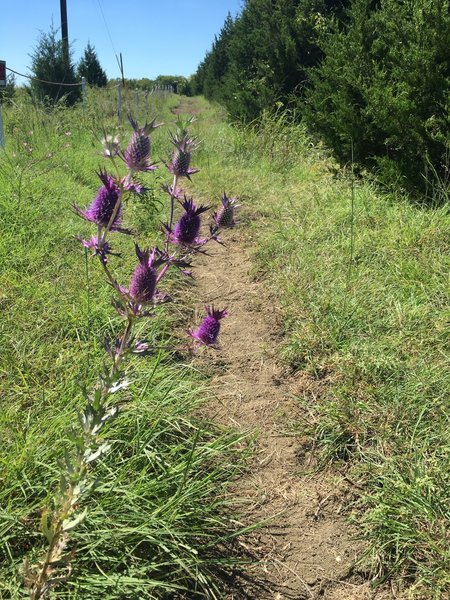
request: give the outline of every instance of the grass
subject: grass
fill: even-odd
[[[330,463],[356,486],[352,514],[368,547],[363,561],[378,582],[393,574],[415,597],[444,600],[450,591],[449,504],[450,479],[448,339],[449,205],[424,208],[399,195],[381,193],[373,182],[357,179],[353,192],[351,174],[337,170],[325,149],[311,145],[303,129],[283,109],[244,129],[231,127],[217,108],[198,98],[201,113],[194,131],[203,141],[192,162],[202,170],[194,179],[195,192],[217,204],[223,191],[244,203],[241,220],[255,253],[255,276],[264,279],[283,324],[280,356],[292,372],[303,371],[320,391],[319,396],[303,392],[297,400],[305,409],[305,420],[292,426],[319,449],[322,464]],[[0,301],[2,310],[1,379],[2,389],[0,473],[0,597],[21,598],[20,565],[24,557],[40,551],[44,541],[37,527],[41,510],[57,480],[57,460],[68,443],[67,436],[81,402],[79,383],[93,384],[103,360],[102,338],[113,335],[119,325],[109,305],[110,293],[94,263],[88,262],[74,235],[87,235],[89,228],[68,210],[72,201],[85,207],[99,186],[94,170],[101,164],[94,133],[112,125],[115,104],[97,95],[86,108],[45,114],[23,102],[5,112],[7,150],[0,163],[0,201],[2,209],[0,244]],[[106,432],[113,449],[98,467],[99,485],[90,497],[88,518],[73,532],[77,551],[73,578],[58,590],[56,597],[151,598],[205,596],[220,598],[223,592],[218,574],[233,567],[236,529],[231,521],[227,482],[239,474],[246,451],[242,438],[198,419],[195,411],[205,394],[199,374],[170,355],[162,354],[133,364],[133,386],[122,397],[125,408]],[[158,175],[146,199],[127,206],[127,220],[137,229],[142,244],[156,240],[161,213]],[[159,343],[173,332],[174,314],[168,306],[148,326],[147,336]],[[127,282],[134,264],[127,239],[119,242],[124,259],[116,263],[119,278]],[[166,133],[156,130],[154,156],[166,157],[169,146]],[[173,96],[158,107],[166,120]]]
[[[205,138],[195,187],[217,199],[223,191],[240,197],[246,208],[243,219],[250,243],[255,247],[255,275],[267,281],[275,305],[281,309],[283,341],[279,353],[292,372],[303,371],[321,388],[320,398],[306,392],[297,399],[305,408],[305,422],[295,424],[299,433],[319,448],[323,464],[331,462],[357,485],[356,519],[362,536],[368,541],[365,562],[370,564],[376,582],[393,575],[419,597],[445,598],[450,590],[449,415],[450,378],[448,368],[449,346],[449,203],[427,208],[412,203],[406,196],[384,194],[369,179],[356,180],[352,197],[351,172],[338,171],[325,149],[311,145],[301,124],[293,124],[290,112],[280,110],[244,129],[227,126],[208,106],[198,126],[199,135]]]
[[[114,106],[105,95],[90,96],[88,106],[46,112],[19,98],[15,105],[4,110],[7,148],[0,156],[0,202],[2,214],[0,242],[0,303],[2,311],[0,358],[1,403],[0,422],[0,598],[24,598],[21,567],[24,558],[36,559],[46,546],[39,528],[40,514],[58,485],[58,461],[70,445],[69,432],[83,403],[80,385],[94,385],[105,358],[103,339],[115,336],[121,323],[110,305],[111,293],[95,261],[88,259],[75,235],[92,235],[91,228],[71,211],[72,202],[84,207],[91,201],[100,183],[94,171],[104,164],[95,135],[115,129]],[[228,484],[242,470],[248,444],[241,436],[200,419],[197,409],[209,395],[201,377],[188,362],[163,351],[152,357],[136,360],[130,367],[131,387],[119,397],[123,409],[104,434],[113,447],[96,468],[97,486],[87,500],[87,518],[73,531],[71,546],[76,549],[73,577],[53,593],[54,598],[107,598],[221,597],[222,575],[236,563],[234,543],[238,527],[232,522]],[[165,174],[145,178],[150,189],[145,199],[126,206],[126,222],[136,228],[142,246],[156,241],[164,208],[159,188]],[[143,334],[158,345],[174,342],[179,308],[163,307],[158,317],[145,322]],[[123,256],[113,264],[120,280],[126,285],[135,264],[131,239],[115,235],[114,243]],[[171,96],[153,99],[151,116],[158,111],[163,120],[174,121],[169,109],[179,100]],[[165,157],[169,147],[166,128],[155,133],[153,157]],[[181,298],[174,275],[170,281],[175,298]],[[127,139],[130,128],[118,128]]]

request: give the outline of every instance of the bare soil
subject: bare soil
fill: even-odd
[[[313,468],[314,457],[293,432],[293,425],[306,417],[297,399],[299,395],[306,395],[312,404],[321,392],[320,384],[303,374],[288,377],[276,355],[280,342],[277,324],[278,310],[271,299],[264,282],[252,278],[251,241],[238,228],[224,232],[225,246],[209,245],[208,256],[198,256],[195,265],[195,295],[201,302],[195,308],[195,323],[204,315],[204,306],[209,304],[228,309],[230,315],[223,320],[220,338],[221,351],[203,350],[195,359],[199,367],[209,373],[216,400],[208,409],[208,415],[222,424],[256,434],[256,452],[250,468],[235,486],[234,493],[242,501],[246,524],[259,521],[266,525],[240,543],[257,559],[244,572],[246,596],[255,600],[270,599],[384,600],[398,598],[385,589],[374,591],[365,576],[353,565],[364,548],[347,518],[352,496],[348,483],[335,472],[316,473]],[[230,592],[229,599],[240,598],[242,594]]]
[[[313,380],[304,373],[289,375],[278,357],[280,342],[280,310],[274,303],[266,284],[253,276],[252,239],[238,227],[223,233],[224,246],[211,243],[208,247],[208,256],[200,255],[195,260],[195,296],[198,301],[194,309],[193,322],[198,323],[204,315],[204,306],[212,304],[219,308],[227,308],[230,314],[223,322],[220,337],[221,351],[207,349],[199,352],[195,359],[197,366],[210,375],[215,401],[207,408],[208,416],[220,423],[256,436],[256,453],[249,468],[233,490],[242,508],[235,517],[246,525],[259,522],[264,524],[239,543],[255,559],[241,572],[236,574],[241,591],[230,591],[227,600],[302,600],[307,599],[340,600],[400,600],[405,597],[389,586],[373,589],[368,573],[354,563],[364,550],[364,544],[357,539],[358,531],[349,524],[348,518],[354,494],[347,481],[335,471],[316,471],[314,453],[293,430],[295,424],[311,417],[297,400],[301,395],[313,406],[322,392],[323,383]],[[197,115],[199,111],[194,99],[188,99],[172,110],[174,114],[186,113]],[[245,221],[245,206],[242,217]]]

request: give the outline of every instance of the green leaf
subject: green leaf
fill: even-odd
[[[80,523],[83,521],[87,514],[87,506],[83,511],[73,518],[64,520],[63,525],[63,531],[67,532],[73,529]]]

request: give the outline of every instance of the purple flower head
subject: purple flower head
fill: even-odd
[[[233,227],[236,223],[234,219],[234,210],[239,206],[236,198],[228,198],[225,193],[221,199],[222,204],[217,211],[213,213],[213,219],[217,227]]]
[[[74,205],[73,207],[76,213],[83,218],[102,227],[107,228],[109,225],[111,230],[128,233],[129,231],[120,227],[122,217],[121,196],[121,192],[113,177],[109,176],[106,171],[101,171],[97,173],[103,184],[99,189],[95,198],[89,207],[85,211]],[[113,223],[110,224],[111,218]]]
[[[184,202],[179,202],[185,211],[184,213],[176,224],[173,231],[169,231],[169,240],[173,243],[188,246],[201,243],[198,237],[200,230],[201,223],[200,214],[209,209],[209,206],[202,205],[198,207],[195,205],[192,198],[187,199],[185,195]]]
[[[155,119],[150,124],[146,123],[141,129],[138,125],[137,122],[130,118],[130,122],[134,130],[127,148],[122,157],[128,168],[132,171],[150,171],[157,168],[155,164],[150,164],[149,160],[151,151],[151,141],[148,133],[159,125],[155,125]]]
[[[198,171],[198,169],[190,168],[191,152],[197,148],[198,143],[196,138],[191,138],[186,131],[182,131],[177,135],[171,134],[171,142],[174,144],[175,148],[172,155],[172,160],[167,166],[171,173],[179,177],[186,177],[190,180],[190,176]]]
[[[168,261],[167,255],[155,248],[150,252],[150,249],[142,250],[135,244],[136,253],[139,261],[131,277],[129,290],[121,289],[122,294],[128,296],[132,303],[132,309],[135,315],[147,316],[142,312],[141,306],[147,304],[158,304],[170,300],[169,296],[158,291],[156,287],[158,283],[166,273],[170,265]],[[163,266],[158,273],[158,268],[162,265]]]
[[[135,248],[139,262],[132,275],[130,283],[129,294],[136,303],[141,304],[147,304],[152,302],[155,294],[158,275],[155,265],[155,249],[150,253],[149,249],[142,251],[136,243]]]
[[[226,310],[215,309],[212,305],[211,307],[206,307],[207,316],[203,320],[199,327],[190,332],[191,337],[197,341],[198,345],[205,345],[211,347],[216,346],[218,337],[220,330],[220,320],[227,316],[228,314]]]

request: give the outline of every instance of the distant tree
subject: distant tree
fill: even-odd
[[[168,86],[176,89],[180,82],[185,81],[185,77],[178,75],[158,75],[154,82],[155,85],[165,87],[163,86]]]
[[[34,76],[31,86],[32,92],[42,100],[46,98],[56,102],[63,98],[69,105],[73,105],[80,97],[81,93],[81,86],[75,86],[65,87],[69,84],[79,83],[75,75],[75,69],[71,61],[71,52],[69,52],[69,61],[64,50],[64,46],[61,40],[57,38],[57,32],[52,25],[48,33],[41,32],[37,45],[34,51],[30,56],[32,61],[31,70]]]
[[[85,77],[89,85],[100,87],[105,87],[107,84],[107,77],[105,72],[101,66],[94,47],[88,42],[83,55],[79,62],[77,72],[79,78]]]

